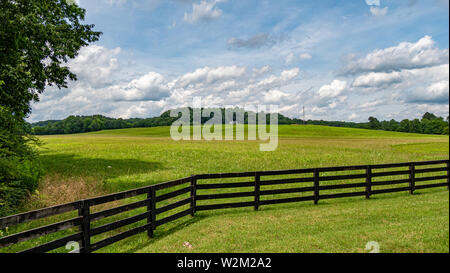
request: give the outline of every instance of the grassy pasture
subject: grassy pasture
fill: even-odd
[[[279,148],[273,152],[259,152],[259,141],[176,141],[170,140],[168,127],[113,130],[85,134],[40,137],[45,144],[41,149],[43,165],[47,172],[38,193],[30,200],[27,209],[64,203],[102,194],[126,190],[188,176],[192,174],[305,168],[331,166],[388,163],[442,159],[449,158],[449,136],[435,136],[319,126],[292,126],[279,126]],[[407,192],[375,196],[367,201],[363,197],[321,201],[317,207],[310,202],[264,206],[257,213],[251,209],[234,209],[210,212],[198,212],[195,218],[187,217],[158,228],[153,239],[148,239],[146,234],[140,234],[100,250],[100,252],[365,252],[365,244],[369,241],[380,242],[382,252],[449,252],[449,192],[442,188],[421,191],[411,197]],[[4,249],[0,251],[13,251],[52,239],[51,235]],[[96,226],[144,212],[140,209],[99,221]],[[45,223],[40,220],[7,231],[11,233]],[[112,232],[94,237],[95,241],[116,233]],[[186,240],[194,246],[191,250],[182,246]],[[201,194],[227,192],[214,190],[204,190]],[[238,198],[229,202],[249,201],[253,198]],[[134,226],[140,226],[144,221],[118,230],[124,231]],[[287,186],[267,186],[263,189],[282,188]],[[72,215],[64,215],[57,219],[66,219]],[[348,183],[348,181],[337,181],[333,183]],[[350,183],[363,182],[356,179]],[[306,183],[296,186],[311,186]],[[128,202],[138,201],[133,197]],[[241,192],[250,190],[242,187]],[[294,196],[290,194],[278,198]],[[201,201],[205,205],[211,201]],[[72,232],[68,230],[58,235]]]

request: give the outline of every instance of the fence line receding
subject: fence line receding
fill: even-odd
[[[449,187],[449,160],[356,166],[328,167],[306,169],[194,175],[189,177],[104,196],[74,202],[1,218],[0,219],[0,230],[10,229],[19,225],[32,226],[14,234],[7,234],[0,238],[0,248],[13,247],[17,244],[48,235],[53,236],[51,241],[34,244],[21,252],[48,252],[65,246],[70,242],[79,242],[81,253],[89,253],[97,250],[134,235],[145,232],[151,237],[156,228],[188,215],[194,216],[197,211],[203,211],[230,208],[253,207],[257,211],[260,206],[292,202],[311,201],[315,204],[324,199],[363,196],[369,199],[371,195],[407,191],[412,194],[417,190],[438,187]],[[35,227],[31,224],[39,221],[47,223],[42,226]],[[126,213],[122,218],[116,219],[122,213]],[[113,232],[119,229],[123,230],[130,225],[125,231]],[[62,215],[70,218],[61,220]],[[125,199],[128,203],[122,204]]]

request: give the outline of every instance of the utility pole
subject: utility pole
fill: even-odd
[[[295,97],[295,99],[299,98],[299,96],[306,92],[311,91],[309,90],[313,89],[313,87],[311,87],[306,90],[301,90],[300,93],[299,91]],[[305,117],[306,119],[305,112],[305,108],[303,103],[303,125],[306,125],[306,122]]]
[[[303,125],[306,125],[305,114],[305,108],[303,104]]]

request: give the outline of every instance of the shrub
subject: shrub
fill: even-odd
[[[16,212],[22,205],[29,195],[37,189],[39,180],[42,174],[42,169],[40,166],[35,149],[33,146],[38,143],[36,139],[28,134],[29,128],[23,119],[15,117],[7,108],[0,106],[0,217]]]

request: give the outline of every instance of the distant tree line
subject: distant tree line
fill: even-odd
[[[159,117],[148,118],[144,119],[135,118],[129,119],[117,119],[106,117],[101,115],[85,116],[70,116],[63,120],[52,120],[39,122],[31,124],[31,129],[33,134],[38,135],[72,134],[114,129],[135,128],[165,126],[172,124],[176,119],[164,114]]]
[[[138,128],[164,126],[169,126],[180,117],[170,117],[170,111],[166,111],[158,117],[146,118],[117,119],[106,117],[101,115],[85,116],[70,116],[63,120],[51,120],[38,122],[30,124],[32,133],[36,135],[44,135],[65,134],[82,133],[113,129]],[[428,134],[449,135],[449,118],[445,119],[426,112],[421,119],[417,119],[411,120],[405,119],[399,122],[395,120],[385,121],[380,121],[374,117],[370,117],[368,122],[362,123],[338,121],[310,120],[304,121],[301,119],[292,119],[278,113],[278,124],[297,124],[318,125],[353,128],[378,130]],[[249,113],[255,114],[258,119],[259,114],[235,109],[235,111],[243,111],[244,123],[248,124]],[[222,123],[225,124],[225,118],[226,114],[225,109],[218,109],[222,114]],[[209,120],[213,115],[211,113],[211,117],[201,117],[201,123],[203,124]],[[189,107],[192,123],[192,116],[193,109]],[[230,120],[236,120],[236,115],[234,115]],[[269,123],[269,118],[267,115],[267,123]]]
[[[380,121],[374,117],[369,117],[368,122],[364,123],[347,122],[337,121],[323,121],[309,120],[305,124],[322,125],[338,127],[342,127],[366,129],[390,131],[413,133],[426,134],[449,135],[449,117],[447,117],[445,121],[443,117],[438,117],[431,113],[426,112],[421,119],[412,119],[414,120],[405,119],[399,122],[393,119],[389,121]]]
[[[426,112],[423,116],[421,120],[417,119],[411,120],[405,119],[399,122],[394,120],[386,121],[378,121],[376,118],[372,117],[369,118],[368,128],[370,129],[392,131],[405,132],[427,134],[440,134],[449,135],[449,117],[447,117],[445,121],[444,118],[435,116],[434,114]]]
[[[169,126],[181,116],[179,115],[176,117],[170,117],[170,110],[165,112],[158,117],[146,118],[142,118],[118,119],[106,117],[101,115],[85,116],[70,116],[63,120],[52,120],[42,121],[30,124],[32,134],[37,135],[69,134],[91,132],[103,130],[133,128],[141,128],[163,126]],[[279,124],[294,124],[297,122],[280,114],[278,116]],[[238,112],[242,112],[244,119],[244,124],[248,123],[249,112],[240,109],[233,109]],[[222,112],[222,123],[225,123],[225,109],[215,109]],[[209,117],[201,117],[201,123],[203,124],[209,120],[213,115]],[[193,108],[188,108],[190,112],[190,122],[193,121]],[[256,115],[256,118],[260,117],[257,113],[250,112]],[[236,120],[235,114],[231,119]],[[267,116],[267,123],[269,123],[269,116]]]

